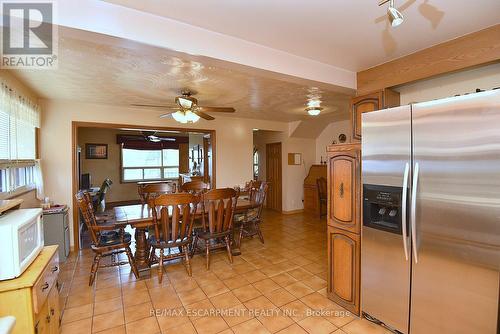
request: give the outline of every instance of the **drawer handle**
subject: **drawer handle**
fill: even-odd
[[[42,285],[42,292],[48,289],[49,287],[49,285],[46,281],[45,284]]]
[[[340,185],[340,189],[339,190],[340,194],[340,198],[343,198],[344,196],[344,184],[343,181]]]
[[[55,309],[53,308],[50,309],[51,316],[54,316],[55,312]]]
[[[59,270],[58,266],[54,266],[51,270],[52,274],[53,273]]]

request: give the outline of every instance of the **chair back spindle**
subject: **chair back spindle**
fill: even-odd
[[[208,230],[211,234],[224,233],[230,230],[232,227],[233,216],[237,203],[239,192],[230,188],[224,188],[222,189],[215,189],[202,194],[203,223],[204,227],[208,225]],[[208,214],[208,224],[205,223],[205,218]]]
[[[166,243],[173,243],[188,240],[191,236],[193,223],[199,200],[198,196],[192,194],[182,193],[176,193],[172,194],[162,194],[148,200],[148,204],[151,208],[155,235],[158,241]]]

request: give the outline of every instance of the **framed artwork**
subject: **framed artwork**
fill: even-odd
[[[86,159],[107,159],[108,157],[108,144],[101,144],[87,143],[85,146],[85,155]]]
[[[302,163],[302,157],[301,153],[288,153],[288,165],[301,165]]]

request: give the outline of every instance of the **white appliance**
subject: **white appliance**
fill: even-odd
[[[0,217],[0,280],[5,280],[14,278],[20,276],[34,260],[40,252],[44,246],[43,217],[41,208],[35,208],[31,209],[24,209],[14,210],[6,213]]]

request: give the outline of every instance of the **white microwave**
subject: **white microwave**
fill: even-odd
[[[31,209],[23,209],[8,211],[0,217],[0,280],[5,280],[15,278],[21,275],[26,269],[36,258],[44,246],[43,219],[42,209],[37,208]]]

